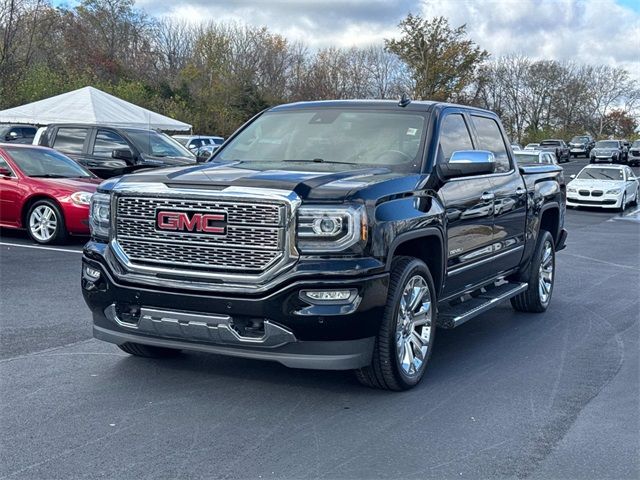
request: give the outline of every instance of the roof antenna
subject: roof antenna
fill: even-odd
[[[403,108],[409,105],[411,102],[412,101],[410,97],[405,93],[403,93],[400,100],[399,101],[398,106],[403,107]]]

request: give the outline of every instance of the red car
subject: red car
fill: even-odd
[[[69,234],[88,235],[89,231],[88,221],[90,200],[101,180],[84,168],[66,156],[52,149],[28,145],[0,144],[0,226],[11,228],[26,228],[34,241],[43,244],[60,243],[65,241]]]

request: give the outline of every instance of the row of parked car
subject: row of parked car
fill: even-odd
[[[188,135],[176,135],[172,137],[156,130],[102,125],[72,124],[52,124],[39,129],[35,126],[21,125],[5,125],[0,128],[0,141],[12,144],[31,144],[50,147],[68,156],[99,177],[104,179],[146,168],[187,165],[208,160],[214,152],[224,141],[223,137]]]
[[[31,126],[19,125],[0,125],[0,227],[25,228],[37,243],[54,243],[62,241],[70,234],[87,234],[90,199],[101,180],[146,168],[187,165],[207,160],[224,141],[222,137],[190,135],[177,135],[172,137],[157,131],[147,129],[77,124],[61,124],[39,129]],[[638,201],[637,180],[629,167],[620,165],[620,169],[585,169],[571,182],[568,191],[568,206],[599,206],[622,209],[628,204]],[[538,144],[529,144],[523,149],[514,148],[515,158],[519,165],[542,164],[556,164],[569,158],[561,140],[547,140]],[[591,143],[590,137],[584,136],[585,142],[582,146],[595,162],[604,159],[613,163],[622,158],[616,149],[620,142],[609,140]],[[629,163],[640,160],[640,142],[634,142],[628,152]],[[50,148],[40,148],[22,144],[33,144]],[[619,186],[608,182],[623,182]],[[572,140],[572,148],[577,148]]]
[[[25,228],[33,240],[40,244],[61,243],[70,235],[87,235],[89,231],[89,215],[90,201],[98,186],[104,179],[148,168],[190,165],[209,160],[214,151],[225,141],[222,137],[187,135],[169,136],[161,132],[149,129],[80,124],[51,124],[43,128],[27,125],[0,125],[0,226],[8,228]]]
[[[640,165],[640,140],[637,140],[632,143],[626,140],[601,140],[596,142],[591,136],[588,135],[574,136],[568,144],[563,140],[559,139],[551,139],[545,140],[539,143],[529,143],[523,148],[517,144],[512,144],[513,151],[518,151],[523,150],[527,151],[536,150],[544,151],[553,153],[559,163],[568,162],[571,157],[583,156],[590,159],[590,163],[597,163],[601,162],[634,165]]]

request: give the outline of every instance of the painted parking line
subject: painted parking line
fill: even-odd
[[[0,241],[0,245],[5,246],[25,248],[56,251],[72,253],[82,254],[82,250],[75,250],[55,247],[51,247],[35,245],[27,245]]]

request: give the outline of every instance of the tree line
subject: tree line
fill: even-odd
[[[521,142],[586,133],[599,137],[633,137],[638,126],[636,112],[640,102],[640,87],[624,68],[545,60],[534,60],[518,54],[495,59],[468,37],[465,26],[452,27],[445,17],[426,19],[410,13],[399,25],[399,37],[364,48],[325,48],[313,51],[301,41],[292,41],[266,28],[242,24],[207,22],[192,24],[177,20],[152,18],[136,7],[133,0],[84,0],[75,8],[53,7],[49,0],[0,0],[0,109],[28,103],[90,84],[131,102],[192,124],[196,133],[228,135],[251,116],[269,106],[292,101],[358,98],[395,99],[406,93],[414,98],[457,102],[492,109],[500,115],[512,139]]]

